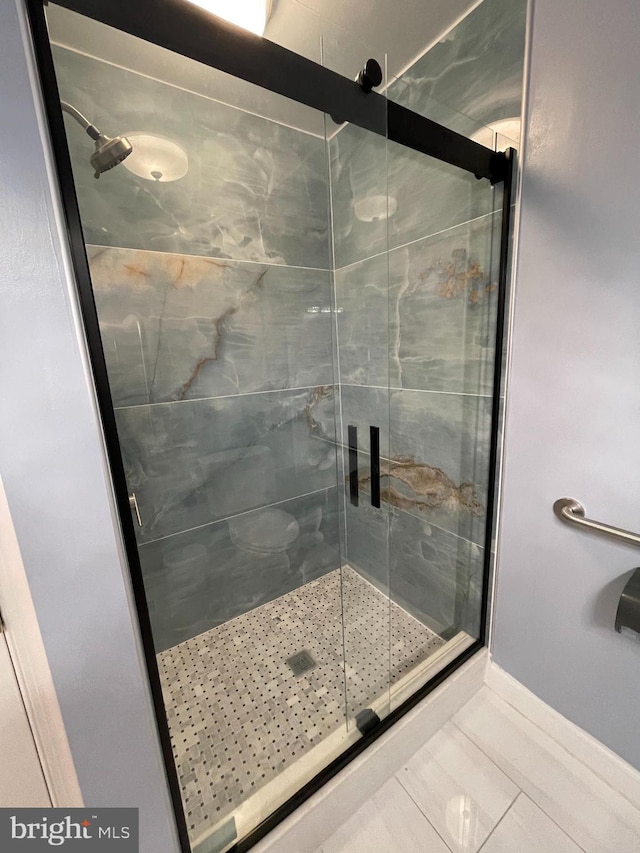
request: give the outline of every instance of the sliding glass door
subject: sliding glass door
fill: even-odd
[[[265,64],[264,73],[281,92],[137,37],[141,19],[127,32],[53,3],[47,6],[48,39],[38,47],[65,195],[79,286],[122,517],[148,668],[184,849],[215,853],[256,838],[387,725],[431,678],[481,642],[487,520],[491,512],[496,432],[494,374],[499,311],[500,193],[490,182],[491,153],[452,133],[447,163],[426,155],[430,143],[414,127],[439,134],[392,100],[400,81],[387,82],[384,56],[367,63],[356,84],[344,77],[345,45],[326,37],[313,62],[281,55],[342,96],[319,110],[317,89],[287,97],[281,91],[306,82],[282,83]],[[213,25],[222,52],[234,32]],[[358,60],[352,79],[368,58],[351,43]],[[248,41],[254,57],[261,57],[259,40]],[[369,91],[385,81],[387,98]]]

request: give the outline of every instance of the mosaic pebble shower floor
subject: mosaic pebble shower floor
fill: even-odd
[[[346,566],[277,599],[158,654],[163,693],[190,836],[194,842],[330,734],[345,725],[345,708],[350,718],[386,693],[389,687],[429,657],[445,642],[388,598],[353,569]],[[306,649],[318,665],[296,677],[286,660]]]

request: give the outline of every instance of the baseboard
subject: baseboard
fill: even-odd
[[[612,788],[628,800],[631,804],[640,810],[640,773],[623,759],[591,735],[564,717],[488,658],[485,676],[486,685],[501,698],[549,736]]]
[[[404,717],[264,839],[254,847],[255,853],[312,853],[390,778],[483,686],[488,658],[487,649],[482,649],[456,671]]]

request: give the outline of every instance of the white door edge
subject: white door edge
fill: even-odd
[[[5,625],[5,638],[13,665],[49,793],[53,805],[70,808],[83,806],[83,800],[62,716],[52,678],[5,492],[0,478],[0,609]]]

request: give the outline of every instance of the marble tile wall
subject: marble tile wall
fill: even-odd
[[[136,250],[89,246],[88,255],[115,406],[129,406],[332,384],[333,380],[330,271]]]
[[[190,161],[186,177],[171,183],[152,183],[119,167],[95,180],[87,158],[92,148],[79,127],[66,118],[70,151],[128,485],[138,500],[142,522],[137,532],[156,645],[160,649],[182,641],[340,566],[338,499],[336,484],[335,391],[330,255],[327,152],[324,140],[54,45],[54,55],[61,94],[110,134],[141,130],[170,138],[184,148]]]
[[[478,182],[473,176],[392,142],[352,125],[346,125],[330,142],[335,263],[337,269],[454,226],[490,212],[495,204],[494,194],[486,181]]]
[[[450,637],[453,628],[464,630],[473,636],[478,636],[480,617],[484,551],[482,547],[394,507],[387,511],[371,507],[365,495],[357,508],[347,505],[348,546],[349,564],[387,593],[401,606],[441,636]],[[383,649],[385,625],[381,624],[377,641]],[[347,598],[345,618],[349,615],[349,602]]]
[[[466,135],[473,131],[473,124],[487,125],[500,119],[521,116],[527,0],[484,0],[394,82],[391,88],[393,99]]]
[[[480,218],[337,270],[335,279],[341,383],[490,395],[492,391],[498,270],[497,233],[500,216],[489,214]]]
[[[499,201],[483,181],[479,182],[472,176],[350,125],[346,125],[331,140],[330,150],[334,212],[334,237],[337,268],[432,234],[490,212]],[[485,0],[398,79],[392,80],[386,93],[389,98],[458,132],[470,137],[488,124],[504,118],[518,117],[521,113],[526,7],[526,0]],[[380,216],[374,221],[363,221],[364,202],[382,198],[389,194],[388,218]]]
[[[105,246],[136,248],[218,258],[257,261],[329,269],[327,158],[324,140],[138,74],[53,45],[53,54],[60,93],[110,136],[139,130],[166,137],[182,146],[190,160],[187,175],[175,182],[153,182],[134,175],[124,168],[116,168],[96,181],[88,161],[91,150],[88,138],[71,117],[65,120],[86,243]],[[267,115],[269,92],[261,90]],[[202,74],[214,73],[202,66]]]
[[[370,483],[368,426],[372,424],[380,426],[381,460],[381,496],[388,504],[478,544],[484,545],[489,456],[488,449],[491,424],[491,400],[485,397],[400,390],[375,389],[355,386],[342,386],[342,405],[344,422],[358,426],[360,487],[368,491]]]
[[[493,379],[501,193],[486,182],[347,125],[330,140],[330,159],[333,208],[338,351],[343,444],[348,423],[359,426],[361,507],[346,509],[346,540],[348,561],[387,587],[433,629],[447,631],[456,625],[473,634],[478,631],[486,516]],[[387,89],[390,98],[469,137],[492,121],[521,115],[526,5],[525,0],[485,0]],[[381,511],[369,507],[368,425],[381,428]],[[434,537],[448,545],[432,550]]]
[[[128,485],[137,498],[143,523],[137,532],[156,645],[160,649],[189,638],[340,566],[331,319],[329,271],[118,248],[89,246],[88,252]]]
[[[54,46],[60,93],[111,134],[143,129],[176,140],[189,155],[189,172],[175,183],[150,183],[119,167],[96,181],[88,164],[87,139],[70,121],[68,136],[129,487],[137,495],[143,522],[138,534],[157,644],[164,648],[286,592],[341,563],[340,538],[349,542],[348,560],[382,585],[429,625],[445,632],[454,623],[476,631],[486,500],[495,309],[497,193],[477,179],[348,125],[326,147],[324,140]],[[519,113],[525,2],[487,0],[389,88],[389,96],[469,135],[487,121]],[[342,424],[358,423],[362,448],[361,489],[368,493],[367,437],[369,423],[382,427],[384,508],[375,516],[364,499],[359,514],[344,505],[342,457],[336,459],[336,418],[341,406]],[[333,246],[329,234],[329,175],[332,195]]]
[[[335,438],[324,433],[333,422],[334,394],[332,385],[308,389],[227,397],[123,408],[116,410],[119,435],[129,488],[136,493],[143,521],[139,536],[141,542],[169,535],[255,508],[335,486]]]
[[[258,509],[239,516],[144,544],[139,549],[157,651],[165,650],[314,580],[336,568],[340,559],[337,488],[330,488],[265,509]],[[284,520],[292,530],[281,551],[268,554],[237,546],[239,537],[249,540],[252,534],[256,540],[269,545],[271,532]]]

